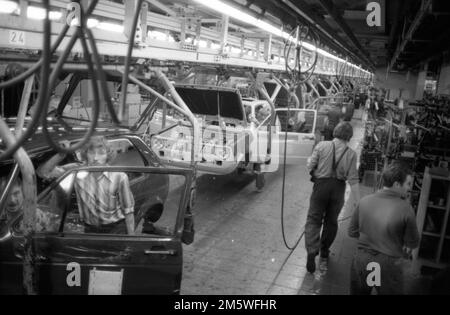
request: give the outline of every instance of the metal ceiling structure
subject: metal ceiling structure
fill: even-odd
[[[341,54],[345,54],[349,57],[366,66],[381,68],[389,67],[389,71],[413,71],[422,68],[424,63],[442,60],[443,55],[450,49],[450,2],[443,0],[378,0],[374,1],[364,0],[351,1],[347,0],[255,0],[246,2],[264,7],[267,12],[272,12],[281,17],[290,24],[296,23],[296,18],[299,22],[306,16],[313,20],[316,26],[322,30],[324,42],[332,36],[339,45],[327,44]],[[370,2],[380,3],[381,9],[381,26],[369,27],[366,20],[369,13],[367,6]]]
[[[346,75],[364,77],[371,75],[358,66],[369,69],[368,60],[346,43],[339,39],[324,25],[317,24],[314,18],[298,10],[286,9],[287,4],[294,5],[286,0],[282,5],[279,0],[276,6],[272,6],[269,10],[258,6],[257,1],[236,0],[232,1],[221,1],[226,5],[232,6],[256,21],[258,25],[253,25],[231,16],[230,12],[219,12],[196,0],[149,0],[144,2],[147,9],[141,19],[140,45],[134,49],[133,56],[141,58],[253,68],[274,71],[286,71],[286,59],[284,55],[284,49],[287,39],[286,35],[300,23],[304,25],[314,25],[320,32],[320,42],[316,44],[317,48],[307,42],[301,42],[303,47],[301,65],[306,69],[312,65],[316,52],[320,54],[315,73],[332,76],[344,71]],[[27,16],[27,8],[40,8],[42,0],[24,0],[7,2],[17,3],[18,9],[8,14],[4,11],[0,20],[0,46],[4,49],[18,49],[39,50],[42,42],[42,23],[37,16]],[[124,32],[127,26],[126,7],[123,1],[111,1],[101,0],[98,9],[94,10],[95,19],[93,29],[101,54],[124,56],[128,40]],[[53,19],[53,37],[55,38],[65,22],[68,0],[51,0]],[[81,47],[77,44],[71,53],[81,53]],[[16,34],[24,41],[11,41]],[[294,62],[295,56],[290,55],[287,62]],[[286,23],[284,14],[290,15],[290,19]]]
[[[373,71],[377,68],[387,68],[391,71],[413,71],[423,67],[423,63],[438,64],[450,47],[450,2],[442,0],[378,0],[374,1],[364,0],[351,1],[347,0],[229,0],[224,2],[251,16],[264,21],[272,26],[289,31],[299,25],[313,26],[319,34],[320,40],[318,47],[343,60]],[[182,50],[173,49],[173,43],[155,42],[151,37],[154,59],[167,56],[167,48],[174,60],[189,61],[199,60],[226,65],[247,65],[251,67],[282,70],[282,50],[284,39],[232,18],[226,19],[226,12],[216,12],[194,0],[147,0],[145,4],[149,7],[147,27],[151,30],[165,32],[174,37],[176,42],[182,44]],[[100,18],[120,23],[124,21],[124,0],[114,0],[102,2],[102,9],[97,12]],[[382,9],[382,26],[368,27],[366,19],[368,14],[367,7],[368,2],[378,2]],[[5,30],[20,26],[29,25],[28,30],[40,28],[39,21],[22,21],[16,16],[1,19],[0,26]],[[333,62],[324,57],[319,68],[323,74],[332,73]],[[56,9],[63,11],[68,1],[54,0],[51,5]],[[201,38],[208,42],[201,47],[192,44],[192,38],[197,39]],[[16,1],[22,7],[32,4],[39,5],[40,1]],[[106,45],[108,36],[104,30],[97,30]],[[127,39],[120,36],[115,36],[108,41],[115,43]],[[211,47],[215,48],[219,45],[219,53],[202,51]],[[136,56],[145,57],[149,53],[142,49]],[[231,50],[240,52],[237,59]],[[225,33],[224,22],[228,27]],[[304,53],[310,55],[311,51]],[[116,51],[121,51],[120,46]]]

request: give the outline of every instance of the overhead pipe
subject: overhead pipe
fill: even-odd
[[[331,0],[319,0],[320,3],[344,32],[352,42],[361,54],[372,67],[375,67],[374,63],[369,59],[369,54],[361,45],[359,41],[356,37],[353,32],[340,14],[338,13],[336,8]]]
[[[289,0],[281,0],[282,4],[283,3],[303,18],[307,21],[313,25],[332,42],[334,43],[348,54],[352,56],[359,61],[364,64],[363,58],[354,53],[351,48],[347,45],[339,35],[335,34],[333,30],[319,22],[317,22],[310,17],[291,1]],[[335,39],[338,38],[339,40]]]
[[[413,35],[430,9],[433,2],[433,0],[422,0],[420,8],[409,28],[405,35],[400,44],[397,48],[388,66],[388,74],[397,62],[400,55],[404,50],[409,41],[411,40]]]

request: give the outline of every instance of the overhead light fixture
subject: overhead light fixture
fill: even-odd
[[[40,20],[44,20],[46,17],[46,10],[43,8],[31,6],[30,5],[27,9],[27,18]],[[58,20],[62,18],[62,13],[58,11],[50,11],[49,14],[49,19],[52,20]]]
[[[219,0],[193,0],[200,4],[222,14],[227,13],[225,14],[229,16],[244,23],[257,27],[263,30],[276,36],[281,37],[287,40],[294,42],[297,40],[287,33],[282,31],[280,27],[277,27],[270,24],[254,17],[253,16],[242,11],[227,4],[226,4]],[[305,42],[301,42],[300,45],[309,50],[315,51],[319,54],[332,59],[336,60],[340,62],[345,63],[352,67],[356,67],[356,65],[352,64],[317,47],[309,43]],[[370,72],[360,69],[365,73],[369,74]]]
[[[18,10],[19,6],[17,2],[11,1],[7,1],[3,0],[1,1],[0,2],[0,13],[10,14]]]
[[[236,54],[241,54],[242,52],[243,51],[239,48],[235,47],[231,47],[231,53]]]
[[[87,27],[89,28],[93,28],[98,26],[100,22],[99,21],[99,20],[93,18],[89,18],[91,19],[88,19],[87,23]]]
[[[168,39],[168,38],[167,34],[159,31],[148,31],[148,37],[161,41],[167,41]]]
[[[91,18],[87,20],[87,27],[89,28],[93,28],[98,26],[100,22],[97,19]],[[71,26],[79,26],[79,20],[77,18],[73,18],[71,22]]]
[[[121,33],[125,32],[124,31],[124,26],[122,25],[106,22],[100,22],[97,26],[97,28],[102,30],[114,32]]]

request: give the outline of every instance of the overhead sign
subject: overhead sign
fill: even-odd
[[[14,30],[10,30],[9,33],[9,43],[10,45],[19,46],[25,46],[26,42],[25,37],[25,32],[21,31]]]

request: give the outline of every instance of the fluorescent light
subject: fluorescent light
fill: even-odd
[[[276,27],[274,26],[261,20],[257,20],[256,25],[257,27],[261,28],[261,29],[273,34],[274,35],[278,36],[283,37],[284,35],[281,29],[282,28]]]
[[[89,19],[88,19],[87,23],[87,27],[89,28],[93,28],[98,26],[100,22],[96,19],[91,18]]]
[[[99,25],[99,21],[96,19],[90,18],[92,19],[88,19],[87,23],[87,27],[89,28],[93,28],[98,26]],[[79,20],[77,18],[73,18],[71,22],[71,26],[79,26]]]
[[[309,43],[305,42],[301,42],[300,44],[305,48],[312,51],[316,51],[317,49],[317,47]]]
[[[27,9],[27,17],[31,19],[44,20],[46,16],[46,11],[44,8],[29,6]],[[49,19],[52,20],[57,20],[61,19],[62,15],[62,13],[58,11],[50,11],[49,14]]]
[[[18,3],[17,3],[13,1],[0,1],[0,13],[3,13],[10,14],[17,10],[19,7]]]
[[[161,41],[167,41],[168,39],[168,38],[167,34],[159,31],[149,31],[148,33],[148,37],[152,38],[150,39],[155,39]]]
[[[124,32],[124,28],[123,25],[115,24],[107,22],[100,22],[97,27],[99,29],[107,31],[115,32],[119,33],[123,33]]]
[[[243,51],[239,48],[235,47],[231,47],[231,53],[235,54],[239,54]]]
[[[240,10],[233,7],[222,2],[218,0],[194,0],[197,2],[211,9],[227,15],[233,18],[249,24],[256,25],[258,21],[259,20],[250,15],[245,13]]]
[[[209,8],[222,14],[226,13],[230,17],[245,23],[252,25],[272,34],[283,38],[290,41],[294,42],[297,40],[291,36],[287,33],[282,31],[280,27],[277,27],[270,24],[254,17],[219,0],[193,0]],[[342,63],[346,63],[354,68],[356,65],[351,64],[346,61],[323,50],[318,48],[311,44],[306,42],[299,43],[304,47],[309,50],[315,51],[319,54],[324,56],[338,61]],[[369,74],[369,71],[361,70],[365,72]]]

